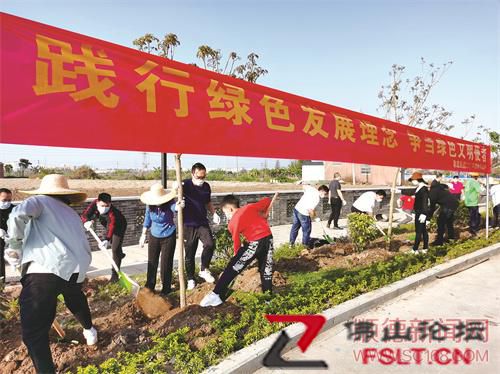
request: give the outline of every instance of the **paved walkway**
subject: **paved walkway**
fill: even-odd
[[[132,246],[124,247],[124,251],[126,256],[122,262],[122,270],[130,275],[141,273],[145,273],[147,269],[147,247],[141,248],[138,245]],[[98,251],[92,252],[92,261],[90,269],[87,275],[91,278],[110,274],[110,267],[106,255]],[[345,229],[339,230],[333,230],[326,227],[326,221],[320,222],[313,222],[312,227],[312,232],[311,236],[319,238],[323,237],[323,228],[328,235],[335,237],[347,236],[347,231],[345,228],[347,224],[347,219],[339,219],[339,225]],[[271,228],[273,233],[275,248],[289,241],[289,236],[291,225],[280,225]],[[19,276],[14,273],[10,267],[7,267],[7,281],[19,280]],[[200,243],[195,259],[199,262],[201,255],[202,248]],[[297,243],[301,243],[302,234],[299,230],[299,235],[297,239]],[[387,227],[387,223],[381,223],[380,226]],[[177,252],[174,260],[176,265],[177,261]]]
[[[371,320],[379,330],[376,335],[377,342],[366,343],[347,339],[348,329],[340,325],[318,336],[304,354],[296,348],[285,354],[285,359],[302,360],[325,360],[329,366],[328,370],[276,370],[262,369],[256,372],[260,374],[277,373],[306,374],[325,373],[362,373],[449,374],[491,374],[500,373],[500,254],[483,263],[454,275],[431,282],[356,317],[356,321]],[[487,330],[488,342],[482,342],[475,340],[456,342],[448,339],[442,342],[392,342],[384,343],[380,341],[385,322],[400,319],[404,332],[410,321],[439,321],[446,325],[469,320],[488,320]],[[434,360],[432,354],[422,353],[422,365],[417,365],[414,361],[408,365],[397,364],[383,365],[377,359],[369,360],[369,364],[363,364],[361,357],[356,360],[355,355],[364,348],[388,348],[403,349],[401,361],[408,361],[412,356],[406,356],[410,348],[427,348],[433,350],[444,348],[452,349],[457,348],[463,350],[467,347],[473,351],[473,362],[467,365],[460,361],[455,365],[452,360],[448,365],[441,365]],[[452,354],[443,354],[442,359],[452,358]],[[392,323],[390,332],[394,333],[394,327]]]

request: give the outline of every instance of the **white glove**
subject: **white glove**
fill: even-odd
[[[5,239],[9,236],[7,236],[7,232],[5,230],[1,229],[0,230],[0,239]]]
[[[183,197],[182,201],[177,201],[175,208],[175,211],[179,211],[179,209],[184,209],[185,207],[185,200]]]
[[[347,205],[347,201],[345,200],[342,201],[343,206]]]
[[[313,220],[316,222],[320,222],[321,221],[320,217],[317,217]]]
[[[21,250],[9,248],[8,247],[5,251],[4,258],[9,264],[10,265],[15,268],[16,267],[20,266],[22,261],[22,254]]]
[[[107,249],[109,245],[109,241],[107,240],[103,240],[100,245],[99,247],[105,249]]]
[[[84,222],[84,224],[83,224],[85,229],[88,231],[92,228],[93,224],[93,221],[91,220],[89,221]]]
[[[177,190],[179,187],[179,183],[176,181],[175,180],[172,184],[172,190]]]
[[[219,225],[221,222],[221,217],[216,213],[214,213],[213,216],[213,223],[217,225]]]
[[[146,242],[146,234],[144,233],[142,234],[141,234],[139,242],[140,247],[143,248]]]
[[[426,215],[422,214],[420,214],[418,220],[419,218],[419,222],[421,223],[425,223],[427,218]]]

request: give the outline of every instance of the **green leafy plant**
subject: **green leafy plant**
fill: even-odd
[[[375,226],[375,222],[374,218],[366,214],[358,213],[352,213],[348,215],[348,230],[352,240],[353,245],[357,251],[363,251],[371,241],[375,239],[380,235],[378,231]]]
[[[278,261],[285,258],[285,259],[290,258],[297,258],[300,254],[302,250],[306,248],[306,247],[300,244],[290,245],[292,244],[286,243],[280,246],[274,250],[273,257],[274,261]]]

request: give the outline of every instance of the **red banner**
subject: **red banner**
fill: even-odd
[[[160,152],[326,160],[417,168],[464,171],[491,172],[490,150],[488,146],[410,127],[208,71],[189,65],[10,15],[1,12],[1,115],[0,142],[5,143],[87,148]]]

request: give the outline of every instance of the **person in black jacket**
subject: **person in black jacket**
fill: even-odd
[[[0,283],[5,282],[6,280],[5,261],[4,257],[5,245],[5,240],[7,237],[7,223],[10,214],[14,206],[12,204],[12,192],[8,189],[4,188],[0,188]]]
[[[455,238],[453,223],[454,225],[454,216],[459,204],[457,200],[451,193],[447,185],[440,183],[441,176],[439,173],[435,180],[431,184],[429,193],[430,203],[430,213],[429,217],[432,217],[439,204],[440,209],[437,221],[437,236],[435,241],[430,244],[434,246],[443,245],[445,241],[444,237],[447,230],[447,240],[454,240]]]
[[[106,249],[111,244],[113,259],[119,269],[121,265],[122,260],[125,256],[122,247],[127,226],[127,222],[124,216],[111,202],[111,195],[107,193],[101,193],[96,200],[93,201],[82,214],[81,216],[84,226],[87,230],[93,226],[93,221],[97,219],[106,229],[106,233],[105,240],[103,240],[103,245]],[[112,267],[112,274],[110,282],[118,282],[118,275]]]
[[[415,240],[413,248],[413,253],[418,253],[420,243],[423,238],[423,249],[419,252],[426,253],[429,246],[429,238],[426,225],[427,220],[430,218],[430,210],[429,191],[426,182],[424,181],[421,173],[414,172],[409,180],[416,187],[415,194],[414,213],[415,211],[415,232],[416,230]]]

